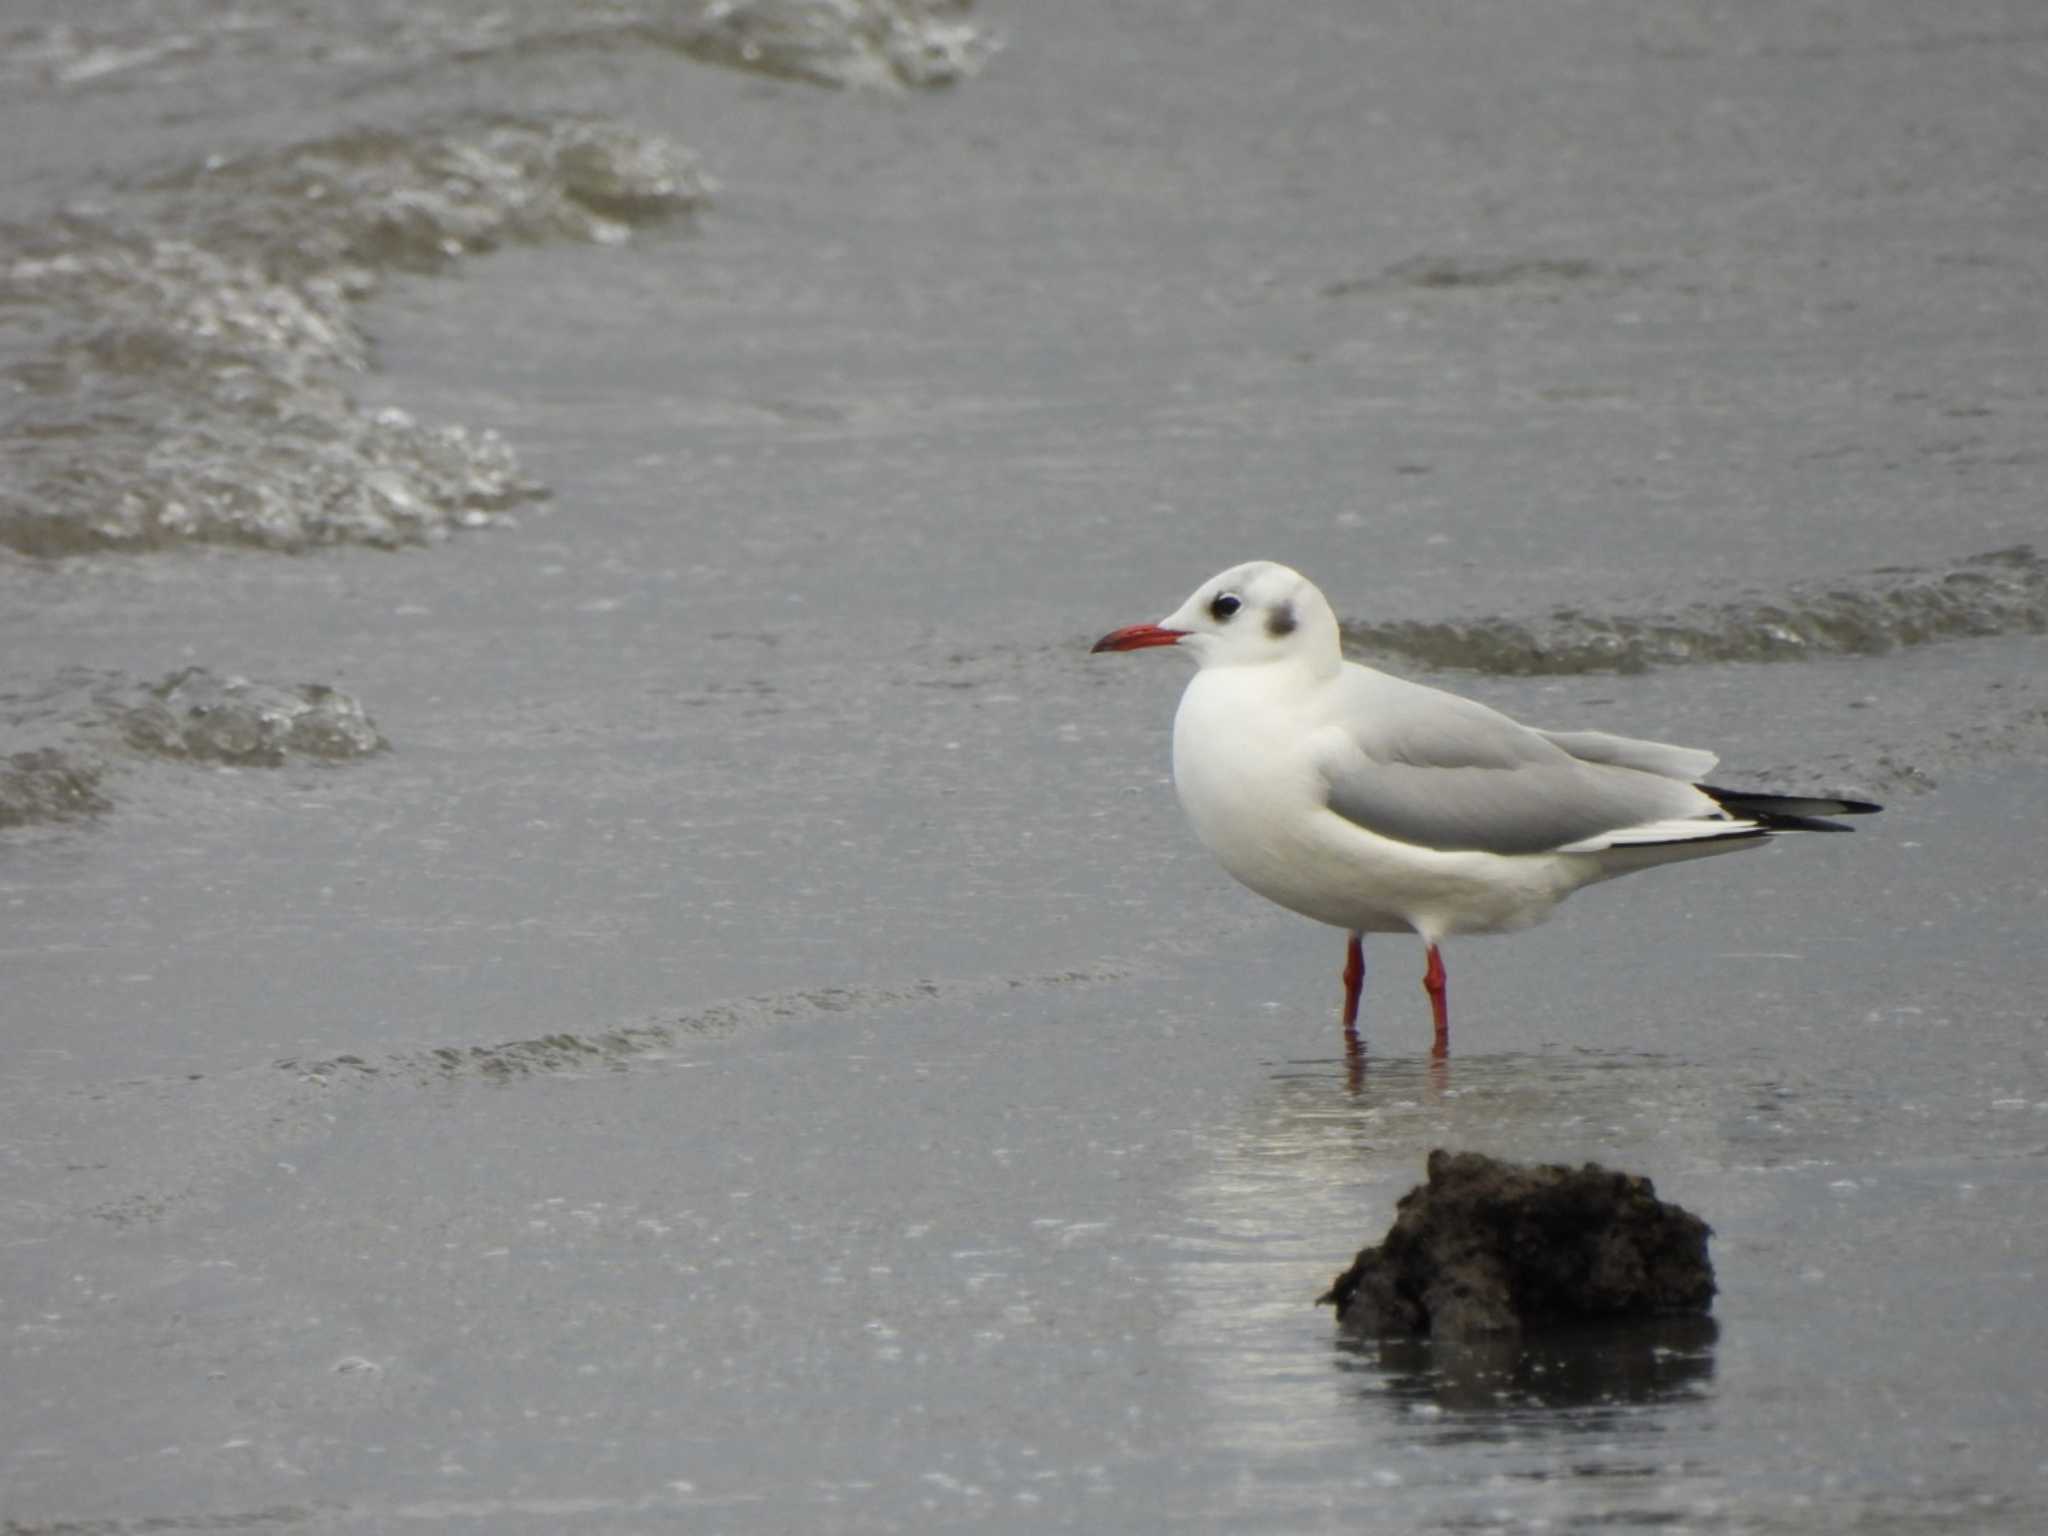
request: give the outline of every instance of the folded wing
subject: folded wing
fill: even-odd
[[[1332,812],[1377,835],[1435,850],[1527,854],[1551,851],[1591,852],[1615,846],[1763,835],[1757,821],[1732,816],[1690,781],[1716,761],[1711,753],[1595,732],[1544,732],[1529,728],[1480,703],[1360,667],[1348,666],[1330,695],[1331,713],[1314,738],[1315,759]]]

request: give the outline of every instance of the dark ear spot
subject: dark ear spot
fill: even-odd
[[[1283,602],[1269,611],[1266,620],[1266,630],[1273,639],[1280,639],[1294,632],[1297,627],[1297,619],[1291,603]]]

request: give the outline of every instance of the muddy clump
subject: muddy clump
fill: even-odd
[[[1380,1245],[1367,1247],[1318,1301],[1333,1305],[1346,1332],[1458,1340],[1595,1322],[1705,1314],[1715,1293],[1706,1222],[1681,1208],[1659,1200],[1649,1179],[1588,1163],[1581,1167],[1512,1164],[1478,1153],[1438,1150],[1427,1158],[1428,1181],[1400,1199],[1395,1222]]]

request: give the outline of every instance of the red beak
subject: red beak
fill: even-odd
[[[1176,644],[1187,632],[1161,628],[1155,625],[1139,624],[1116,630],[1102,637],[1091,648],[1091,654],[1109,651],[1130,651],[1144,648]]]

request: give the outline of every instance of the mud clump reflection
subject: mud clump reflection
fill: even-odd
[[[1367,1247],[1318,1301],[1335,1306],[1341,1326],[1349,1333],[1463,1340],[1588,1322],[1705,1314],[1715,1293],[1706,1222],[1679,1207],[1659,1200],[1649,1179],[1588,1163],[1580,1168],[1511,1164],[1477,1153],[1438,1150],[1428,1156],[1428,1181],[1401,1198],[1393,1226],[1379,1246]]]

